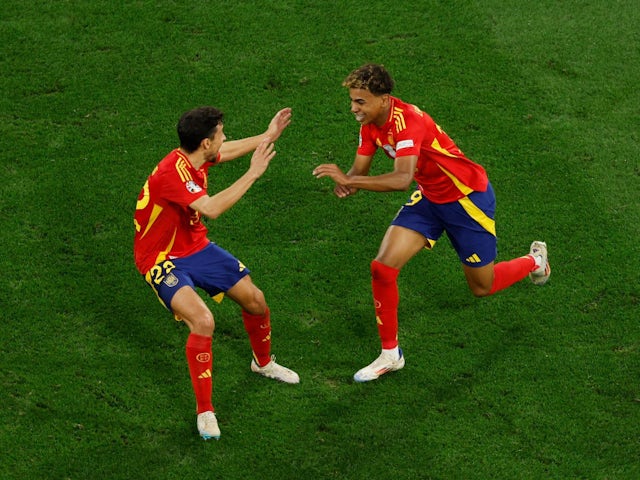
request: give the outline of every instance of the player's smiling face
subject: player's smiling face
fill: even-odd
[[[383,126],[388,117],[389,109],[389,95],[385,94],[377,96],[371,93],[368,89],[350,88],[349,91],[351,102],[351,111],[354,115],[356,120],[362,125],[373,123],[379,126]]]

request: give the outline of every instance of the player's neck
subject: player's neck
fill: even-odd
[[[378,128],[382,128],[390,119],[390,116],[393,104],[393,98],[389,95],[378,116],[373,122]]]
[[[391,109],[390,104],[386,108],[382,110],[379,116],[375,119],[373,123],[379,128],[383,127],[387,122],[388,122]]]
[[[187,159],[196,170],[200,169],[205,162],[206,161],[203,154],[198,151],[190,153],[188,153],[181,148],[180,151]]]

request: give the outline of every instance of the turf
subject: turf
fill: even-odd
[[[0,15],[1,268],[0,391],[0,479],[262,478],[383,479],[640,479],[640,334],[639,327],[640,150],[639,145],[640,12],[635,2],[434,2],[309,2],[56,1],[28,1],[5,4]],[[386,64],[396,78],[396,94],[428,111],[470,157],[486,166],[498,198],[499,261],[522,255],[535,238],[549,243],[553,275],[542,289],[524,281],[491,298],[472,299],[451,246],[444,238],[433,251],[419,254],[401,273],[400,335],[408,366],[371,384],[353,384],[352,373],[376,357],[379,347],[372,312],[368,265],[390,220],[407,195],[362,193],[343,201],[332,196],[330,182],[313,179],[312,167],[327,161],[350,167],[358,134],[341,81],[350,70],[369,60]],[[280,362],[299,371],[303,382],[296,386],[277,384],[249,372],[250,351],[236,304],[211,305],[216,318],[214,396],[223,437],[204,443],[195,432],[194,404],[184,357],[185,327],[172,321],[134,269],[131,250],[135,199],[150,169],[176,144],[175,123],[181,111],[205,103],[225,110],[225,132],[230,139],[260,133],[278,108],[292,106],[295,120],[277,144],[278,155],[266,174],[232,210],[210,224],[211,238],[246,262],[273,311],[274,350]],[[212,170],[210,189],[225,188],[248,167],[247,158]],[[392,165],[380,155],[373,172],[386,172]]]

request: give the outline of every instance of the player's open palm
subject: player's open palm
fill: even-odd
[[[267,136],[274,142],[279,138],[281,134],[284,130],[291,122],[292,112],[291,108],[287,107],[277,112],[271,121],[266,132]]]
[[[250,170],[258,176],[261,176],[267,169],[272,158],[276,155],[276,151],[274,149],[274,144],[268,139],[266,139],[260,143],[254,152],[251,159]]]

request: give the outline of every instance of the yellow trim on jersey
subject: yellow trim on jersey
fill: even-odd
[[[182,158],[180,158],[175,165],[178,173],[182,181],[186,183],[188,181],[193,180],[187,164],[187,161]]]
[[[468,195],[474,191],[474,190],[467,186],[461,182],[450,172],[440,165],[437,166],[451,179],[451,180],[455,185],[464,195]]]
[[[490,233],[496,236],[495,221],[489,217],[478,207],[470,200],[468,196],[466,196],[458,200],[460,204],[469,215],[472,218],[478,223],[486,230]]]
[[[453,154],[442,147],[437,139],[438,138],[434,138],[431,147],[443,154],[452,158],[459,158],[458,156]]]
[[[157,264],[166,260],[169,250],[170,252],[175,241],[175,239],[177,235],[177,227],[174,231],[172,238],[169,244],[165,250],[159,252],[159,253],[155,260],[154,265],[158,265]]]
[[[146,228],[144,232],[141,236],[140,238],[143,238],[148,232],[155,221],[162,211],[163,209],[164,208],[156,204],[154,204],[152,211],[147,224]]]
[[[403,113],[403,109],[394,106],[393,108],[392,115],[393,118],[396,126],[396,132],[400,132],[406,128],[406,124]]]

